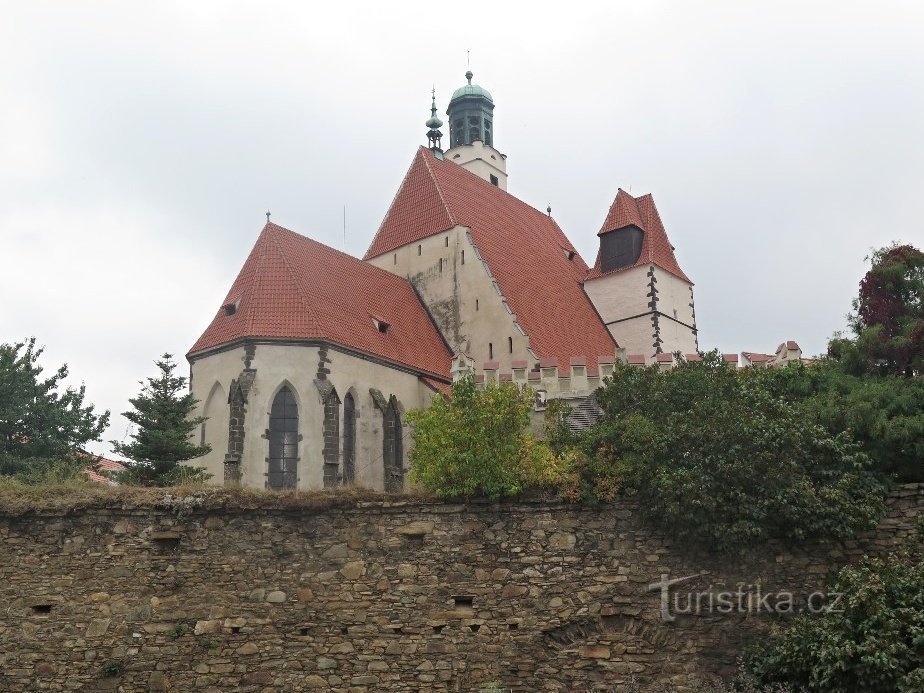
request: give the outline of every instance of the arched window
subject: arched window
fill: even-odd
[[[267,482],[267,488],[276,490],[295,489],[297,484],[298,442],[298,407],[293,392],[285,385],[276,395],[271,408],[269,432],[269,448]]]
[[[325,487],[332,487],[338,485],[340,473],[339,466],[339,447],[340,443],[339,420],[339,412],[340,400],[335,389],[331,389],[324,401],[324,416],[322,432],[323,438],[323,457],[324,461],[323,482]]]
[[[343,405],[344,409],[343,432],[343,460],[344,464],[343,473],[343,480],[344,484],[351,484],[355,482],[355,461],[356,439],[356,416],[355,401],[352,393],[348,393],[345,398]]]
[[[386,492],[401,492],[403,488],[403,445],[401,420],[396,398],[392,396],[384,413],[383,439],[384,443],[383,453],[384,469],[384,486]]]

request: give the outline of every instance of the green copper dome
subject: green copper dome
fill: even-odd
[[[478,85],[470,83],[474,74],[469,70],[465,74],[468,84],[455,90],[450,100],[450,104],[457,99],[469,96],[479,96],[484,98],[493,103],[492,97],[489,91]]]

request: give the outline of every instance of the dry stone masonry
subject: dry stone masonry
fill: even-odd
[[[4,610],[0,626],[0,691],[389,691],[477,691],[492,681],[512,691],[614,691],[632,675],[644,687],[668,680],[682,687],[698,676],[729,673],[742,646],[758,637],[778,616],[753,613],[703,613],[662,620],[660,592],[648,588],[662,577],[699,576],[682,584],[682,590],[760,589],[804,593],[823,588],[828,571],[865,553],[884,554],[901,548],[915,532],[924,497],[924,485],[909,485],[892,492],[888,515],[876,530],[851,543],[813,545],[794,553],[766,546],[739,563],[685,551],[644,527],[632,506],[583,507],[545,503],[448,504],[416,499],[341,502],[333,507],[290,509],[252,507],[205,510],[193,499],[167,498],[156,507],[95,507],[69,513],[48,510],[14,514],[0,509],[0,597]]]

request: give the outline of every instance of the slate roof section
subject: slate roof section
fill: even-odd
[[[420,147],[402,184],[364,258],[368,260],[460,225],[469,228],[474,242],[490,269],[517,320],[529,337],[530,346],[539,358],[554,357],[561,369],[569,369],[571,356],[601,354],[615,351],[615,343],[581,287],[589,268],[569,240],[551,217],[450,161],[437,159],[427,148]]]
[[[604,273],[601,268],[601,259],[599,249],[594,266],[586,277],[587,281],[632,268],[653,264],[687,282],[693,284],[680,267],[651,194],[635,197],[620,188],[599,232],[598,237],[629,226],[636,226],[644,231],[641,252],[637,261],[632,265]]]
[[[212,322],[188,353],[193,356],[206,350],[248,338],[279,340],[317,340],[329,342],[408,367],[414,371],[449,380],[451,354],[408,281],[325,245],[272,223],[267,223]],[[376,321],[388,323],[384,333],[377,328]],[[233,304],[237,307],[230,315],[225,307]]]

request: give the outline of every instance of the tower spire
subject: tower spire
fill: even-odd
[[[444,124],[436,114],[437,110],[435,102],[435,84],[431,94],[431,115],[425,124],[428,129],[427,135],[429,148],[435,153],[442,154],[441,143],[442,132],[438,129]]]

